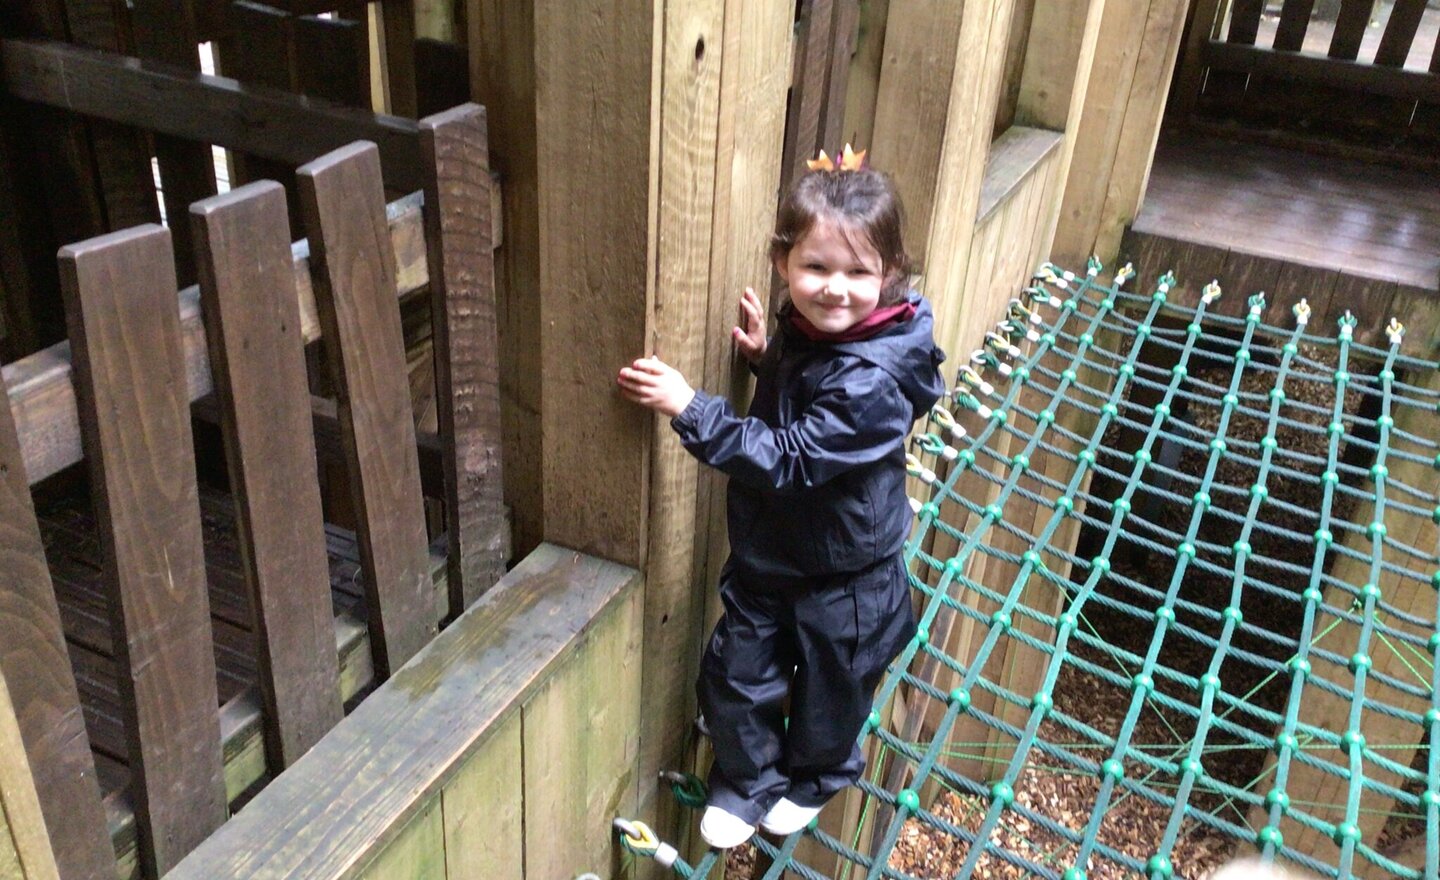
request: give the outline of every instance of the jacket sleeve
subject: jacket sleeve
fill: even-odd
[[[774,429],[757,418],[740,418],[726,400],[700,391],[686,408],[671,421],[686,449],[703,462],[748,485],[789,493],[821,485],[849,470],[884,458],[902,446],[912,424],[913,411],[892,377],[867,364],[849,365],[823,380],[811,405],[789,426]]]

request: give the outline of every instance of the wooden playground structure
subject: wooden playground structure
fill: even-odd
[[[1392,314],[1407,321],[1409,350],[1432,360],[1440,349],[1440,224],[1433,173],[1440,136],[1440,11],[1422,1],[1342,2],[1321,51],[1311,2],[1244,0],[481,0],[457,1],[245,0],[36,0],[0,10],[0,356],[8,399],[0,420],[0,878],[554,878],[659,874],[620,855],[609,819],[642,815],[671,840],[687,827],[659,774],[698,768],[692,684],[726,546],[723,481],[697,467],[669,431],[612,393],[614,369],[641,353],[656,353],[712,392],[747,393],[727,342],[739,289],[771,284],[765,252],[779,190],[817,149],[853,140],[898,181],[951,376],[1041,263],[1132,262],[1146,282],[1173,268],[1176,300],[1194,303],[1212,277],[1237,292],[1216,308],[1240,316],[1248,293],[1264,289],[1278,308],[1307,297],[1322,321],[1357,315],[1357,338],[1379,339]],[[821,817],[840,837],[860,819],[857,797]],[[932,721],[897,698],[885,722],[919,731]],[[972,632],[958,623],[935,636],[963,657]],[[1017,655],[1006,662],[1016,693],[1039,673]],[[201,73],[202,44],[219,72]]]

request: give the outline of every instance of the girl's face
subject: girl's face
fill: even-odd
[[[820,218],[792,248],[785,257],[776,261],[776,269],[789,287],[790,298],[801,315],[819,330],[830,333],[843,332],[868,317],[876,308],[883,285],[883,261],[877,250],[860,235],[849,236],[832,221]]]

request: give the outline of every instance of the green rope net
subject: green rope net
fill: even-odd
[[[1094,261],[1082,276],[1046,265],[958,375],[954,391],[912,440],[916,525],[906,549],[921,627],[883,684],[861,742],[871,757],[856,823],[817,825],[780,843],[756,839],[771,878],[1085,877],[1200,877],[1226,859],[1247,854],[1322,876],[1435,877],[1440,850],[1440,763],[1428,747],[1440,724],[1436,683],[1440,434],[1440,364],[1402,354],[1403,327],[1393,321],[1376,348],[1359,342],[1353,317],[1314,322],[1305,302],[1279,312],[1257,294],[1235,309],[1212,283],[1191,307],[1176,303],[1175,279],[1167,274],[1149,296],[1124,293],[1129,267],[1108,280]],[[682,877],[722,876],[724,856],[711,850],[690,865],[639,824],[619,822],[629,850],[658,857]],[[703,803],[691,785],[682,802]]]

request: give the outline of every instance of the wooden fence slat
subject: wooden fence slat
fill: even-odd
[[[1341,0],[1341,5],[1328,53],[1330,58],[1356,61],[1374,5],[1373,0]]]
[[[1234,0],[1231,6],[1230,23],[1227,35],[1227,42],[1249,45],[1255,45],[1261,16],[1265,5],[1264,0]]]
[[[1309,24],[1315,0],[1285,0],[1273,44],[1273,49],[1285,51],[1299,51],[1303,46],[1304,40]]]
[[[1427,0],[1396,0],[1392,10],[1375,57],[1375,63],[1381,65],[1403,67],[1411,49],[1419,25],[1427,5]]]
[[[248,0],[236,0],[229,5],[229,27],[224,38],[218,43],[220,72],[243,83],[288,91],[297,90],[292,32],[295,20],[280,10]],[[231,185],[237,186],[264,179],[280,182],[285,187],[291,228],[300,229],[299,202],[295,181],[294,169],[299,162],[277,161],[234,149],[230,154],[232,174]]]
[[[430,286],[440,430],[444,453],[451,615],[457,616],[505,573],[502,548],[484,545],[496,532],[502,502],[498,349],[496,324],[493,251],[491,246],[487,119],[483,108],[472,103],[420,121],[422,152],[431,176],[425,195]]]
[[[388,91],[388,112],[402,117],[415,118],[417,103],[414,54],[415,30],[415,10],[413,0],[380,0],[380,10],[383,27],[382,39],[385,58],[384,64]]]
[[[176,285],[168,229],[151,225],[103,236],[61,249],[59,258],[73,353],[82,433],[94,493],[107,580],[112,590],[112,639],[119,668],[118,684],[126,723],[133,796],[141,832],[141,860],[157,875],[166,871],[224,821],[226,809],[218,716],[218,702],[181,334],[173,298]]]
[[[0,639],[0,683],[8,681],[22,747],[17,753],[30,761],[40,799],[40,806],[58,864],[66,879],[109,880],[114,876],[114,854],[105,831],[105,816],[74,677],[69,662],[56,598],[34,512],[9,402],[0,405],[0,572],[0,619],[7,621],[5,638]]]
[[[807,0],[803,10],[797,39],[789,117],[787,123],[782,169],[781,192],[785,191],[793,180],[806,172],[805,160],[814,158],[820,147],[832,152],[836,146],[823,142],[826,101],[830,91],[829,81],[834,65],[833,59],[836,7],[846,0]],[[843,115],[843,106],[836,111]]]
[[[174,241],[177,277],[181,285],[191,284],[195,278],[194,254],[189,223],[183,219],[190,203],[215,194],[214,159],[208,144],[190,142],[167,136],[155,136],[154,145],[161,181],[161,192]],[[197,74],[200,70],[195,12],[191,0],[132,0],[131,15],[133,51],[139,57],[160,61]]]
[[[274,182],[260,182],[196,204],[191,209],[214,384],[221,414],[258,651],[259,684],[267,715],[266,740],[271,767],[277,771],[291,764],[342,718],[327,561],[306,374],[283,189]]]
[[[366,578],[368,612],[379,675],[388,677],[435,635],[435,621],[431,613],[425,525],[400,318],[394,300],[396,264],[390,248],[376,246],[388,239],[378,150],[373,143],[357,142],[302,166],[297,172],[313,261],[318,269],[316,294],[339,402],[339,415],[349,463],[351,491],[359,521],[357,530]]]
[[[311,15],[293,19],[293,53],[298,89],[303,94],[328,100],[349,107],[368,109],[370,104],[370,59],[368,45],[368,33],[364,19],[324,19]]]

